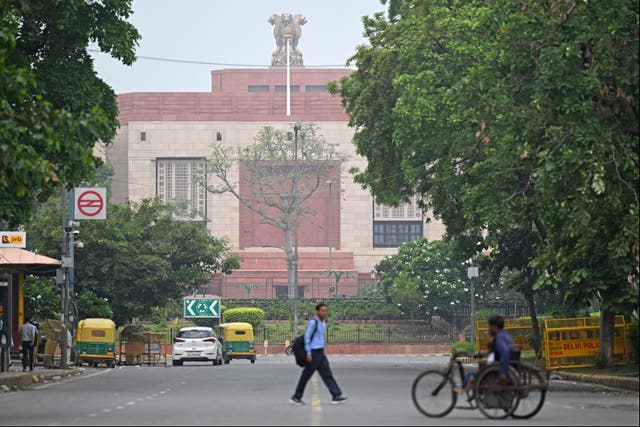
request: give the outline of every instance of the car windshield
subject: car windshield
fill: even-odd
[[[185,331],[180,331],[177,336],[178,338],[197,339],[212,337],[213,335],[211,331],[203,330],[187,330]]]

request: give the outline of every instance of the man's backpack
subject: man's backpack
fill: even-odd
[[[292,344],[292,348],[296,363],[298,366],[303,367],[306,365],[306,351],[305,346],[304,333],[294,339]],[[318,328],[317,319],[314,319],[315,323],[315,326],[310,338],[311,342]]]

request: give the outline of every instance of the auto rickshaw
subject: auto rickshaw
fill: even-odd
[[[218,336],[222,338],[224,364],[228,364],[233,359],[248,359],[253,364],[256,360],[256,352],[254,342],[253,326],[249,323],[237,322],[231,323],[224,323],[220,325]]]
[[[80,320],[77,327],[76,344],[76,364],[79,366],[86,362],[91,366],[96,366],[100,363],[105,363],[107,367],[112,368],[116,363],[116,327],[114,322],[109,319],[95,318]]]

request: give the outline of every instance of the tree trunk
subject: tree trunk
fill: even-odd
[[[529,314],[531,319],[531,323],[533,332],[533,336],[531,344],[537,356],[539,352],[541,347],[541,337],[540,332],[539,323],[536,310],[533,290],[532,285],[532,280],[531,276],[529,272],[525,272],[524,277],[524,285],[522,291],[529,310]]]
[[[600,316],[600,346],[599,350],[600,362],[600,367],[608,367],[613,365],[614,355],[615,316],[615,313],[609,309],[601,309]]]
[[[288,298],[292,300],[295,296],[295,265],[293,243],[293,233],[291,228],[284,231],[285,243],[285,251],[287,263],[288,292]]]

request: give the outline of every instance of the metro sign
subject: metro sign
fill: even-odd
[[[107,203],[107,195],[106,188],[74,188],[74,201],[74,219],[78,220],[81,219],[85,220],[87,219],[102,220],[106,219]]]
[[[220,299],[210,298],[184,298],[184,310],[183,312],[184,318],[220,318]]]

